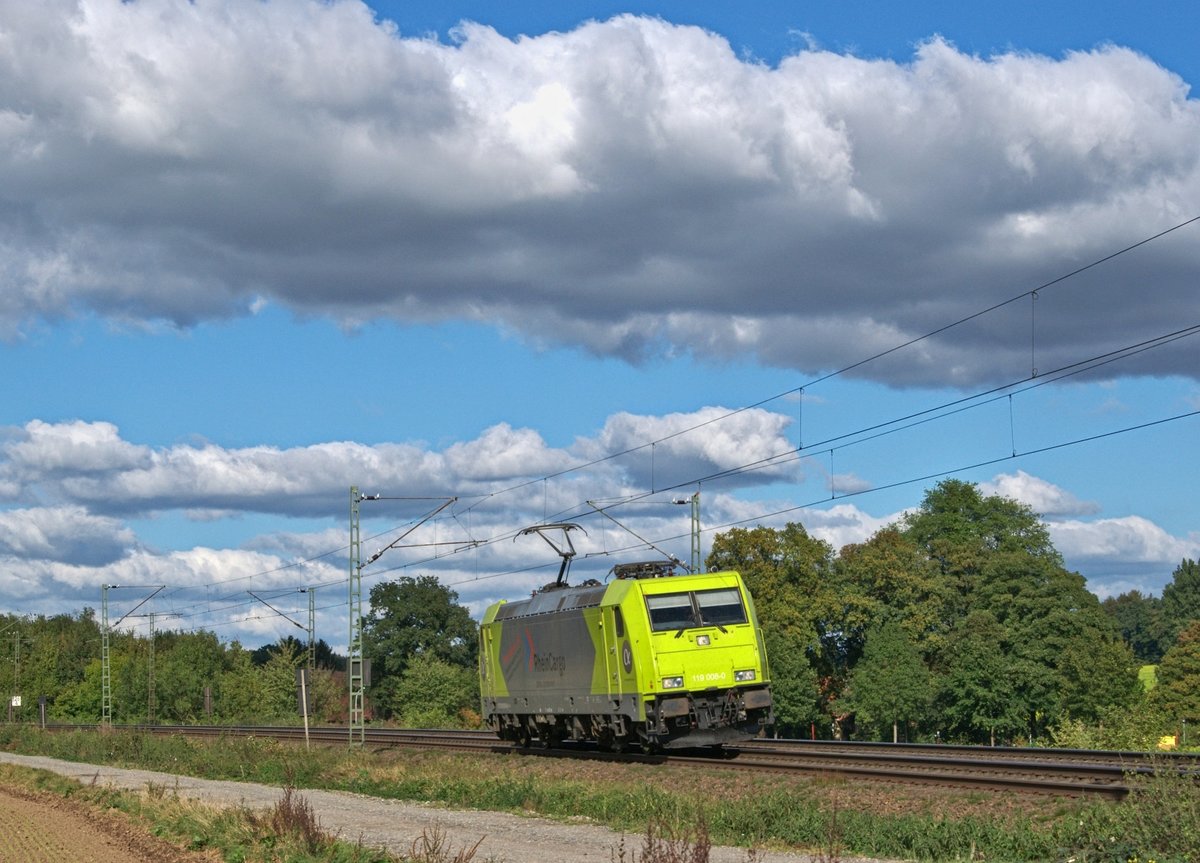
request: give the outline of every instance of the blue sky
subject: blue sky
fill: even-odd
[[[645,551],[585,503],[627,501],[611,512],[638,533],[687,558],[687,511],[669,500],[700,488],[705,548],[722,525],[798,522],[836,546],[866,539],[951,474],[1018,498],[1045,514],[1058,548],[1098,595],[1160,590],[1180,558],[1200,556],[1195,496],[1199,353],[1188,328],[1200,323],[1200,177],[1195,4],[606,4],[360,3],[59,0],[38,7],[0,6],[0,124],[0,612],[54,613],[98,605],[101,584],[165,584],[158,610],[180,612],[179,623],[258,644],[295,629],[245,596],[248,588],[300,613],[299,587],[321,585],[320,637],[344,645],[348,486],[395,496],[459,496],[449,515],[413,534],[424,541],[476,540],[474,549],[431,560],[428,549],[395,549],[366,571],[366,586],[400,574],[437,574],[476,611],[495,598],[520,595],[554,571],[543,546],[512,533],[544,518],[576,518],[587,530],[576,566],[598,572]],[[364,504],[365,533],[384,545],[428,504]],[[1150,349],[1055,383],[1055,372],[1148,342]],[[970,409],[903,430],[888,424],[971,397]],[[704,478],[799,449],[804,456],[721,481]],[[1178,229],[1051,286],[1050,282],[1178,225]],[[1009,300],[1015,301],[927,340],[920,337]],[[830,374],[917,338],[913,345],[843,374]]]

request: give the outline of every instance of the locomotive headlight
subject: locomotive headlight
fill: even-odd
[[[683,676],[671,677],[663,678],[662,685],[664,689],[668,689],[681,688],[683,685]]]
[[[756,680],[756,674],[755,670],[751,669],[749,670],[735,671],[734,677],[736,682],[748,682]]]

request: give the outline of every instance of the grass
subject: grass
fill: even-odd
[[[922,860],[1035,860],[1121,861],[1154,859],[1161,863],[1190,860],[1169,837],[1182,836],[1200,848],[1200,794],[1190,782],[1168,787],[1149,779],[1130,802],[1118,805],[997,794],[979,794],[740,773],[717,769],[664,770],[654,765],[625,765],[497,755],[434,754],[402,750],[354,751],[338,748],[302,749],[266,739],[229,737],[218,741],[117,732],[44,734],[34,729],[0,728],[0,749],[182,773],[210,778],[241,779],[291,787],[340,789],[382,797],[436,802],[453,806],[539,814],[565,821],[584,820],[657,838],[659,844],[631,860],[690,860],[702,828],[703,841],[752,848],[784,847],[803,850],[827,862],[853,855]],[[302,811],[287,820],[304,824]],[[302,832],[295,838],[302,846],[309,841]]]

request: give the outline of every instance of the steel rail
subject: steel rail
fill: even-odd
[[[665,753],[609,752],[588,744],[566,744],[551,748],[523,747],[501,740],[487,730],[366,728],[365,743],[376,748],[402,747],[504,753],[534,756],[692,767],[784,772],[900,783],[997,789],[1060,796],[1102,796],[1120,800],[1129,793],[1129,777],[1170,771],[1200,779],[1200,757],[1191,754],[905,744],[759,739],[718,750],[674,750]],[[304,741],[304,729],[292,726],[202,726],[134,725],[115,728],[157,734],[216,737],[225,736],[261,737],[292,741]],[[309,729],[309,740],[320,745],[345,745],[345,726],[317,726]],[[47,725],[48,730],[98,729],[96,725]]]

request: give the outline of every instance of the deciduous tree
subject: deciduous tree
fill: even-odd
[[[1151,692],[1151,699],[1165,714],[1175,721],[1185,720],[1193,724],[1200,723],[1200,619],[1192,623],[1180,633],[1175,644],[1164,656],[1157,670],[1157,684]]]
[[[442,584],[433,576],[422,576],[416,579],[409,577],[377,585],[370,590],[371,611],[364,622],[364,653],[372,662],[372,697],[377,707],[388,713],[402,713],[404,705],[398,692],[404,675],[410,664],[418,659],[435,659],[450,666],[476,673],[478,650],[477,626],[466,608],[457,603],[457,593]]]
[[[950,736],[973,742],[987,742],[994,746],[997,738],[1021,733],[1025,725],[1024,711],[1018,699],[1018,692],[1024,670],[1009,658],[1010,647],[1005,629],[989,611],[976,611],[967,616],[951,635],[947,648],[948,666],[938,682],[937,705],[946,722]]]
[[[893,743],[898,741],[898,726],[901,721],[924,719],[932,698],[931,677],[917,648],[896,621],[883,621],[868,630],[861,660],[853,667],[848,686],[848,704],[856,713],[856,725],[873,726],[877,731],[890,724]]]
[[[1200,565],[1190,559],[1183,559],[1172,575],[1172,579],[1164,588],[1160,604],[1162,615],[1163,628],[1161,646],[1164,653],[1173,646],[1179,634],[1190,625],[1191,621],[1200,620]]]

